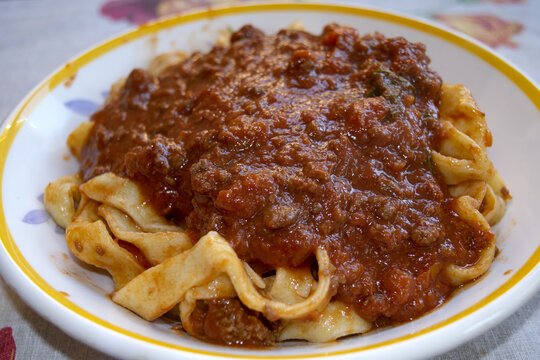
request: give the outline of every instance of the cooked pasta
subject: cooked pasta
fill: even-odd
[[[66,229],[66,242],[71,252],[82,261],[108,271],[116,284],[112,300],[150,322],[177,307],[183,329],[196,337],[217,343],[260,346],[291,339],[325,342],[397,321],[410,320],[440,304],[455,288],[486,273],[495,256],[496,242],[490,227],[502,219],[509,193],[485,151],[493,143],[484,115],[465,86],[445,84],[428,68],[423,46],[400,38],[388,39],[379,34],[361,37],[351,28],[328,25],[321,36],[311,35],[296,27],[268,37],[248,25],[206,55],[164,54],[155,59],[147,72],[136,70],[113,86],[104,107],[68,137],[68,146],[81,163],[81,173],[56,179],[45,189],[45,206],[56,222]],[[267,75],[258,70],[261,66],[272,67]],[[261,96],[273,113],[263,109]]]

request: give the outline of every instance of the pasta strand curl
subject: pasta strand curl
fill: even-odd
[[[161,264],[147,270],[135,278],[114,294],[113,301],[133,311],[145,319],[152,320],[163,314],[182,301],[188,291],[192,288],[206,283],[223,273],[227,274],[239,298],[245,306],[253,310],[263,313],[269,320],[301,318],[306,316],[325,307],[333,294],[334,288],[332,278],[334,269],[325,250],[319,248],[316,253],[319,266],[319,283],[314,293],[302,302],[295,304],[288,304],[266,298],[259,293],[245,270],[242,262],[227,242],[217,232],[208,232],[193,248],[165,261]]]

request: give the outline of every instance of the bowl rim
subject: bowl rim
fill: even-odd
[[[370,18],[393,23],[429,34],[455,45],[485,61],[515,84],[540,112],[540,90],[536,84],[514,65],[484,45],[466,35],[460,34],[440,24],[409,15],[377,8],[329,3],[283,3],[249,3],[232,6],[213,7],[203,10],[197,10],[152,21],[89,48],[55,71],[28,93],[6,120],[0,138],[0,184],[3,184],[5,164],[12,144],[18,133],[28,116],[46,96],[72,76],[85,65],[114,49],[139,38],[179,25],[220,16],[257,12],[290,11],[331,12]],[[46,294],[48,299],[79,317],[101,327],[132,339],[159,346],[201,355],[236,358],[277,359],[348,355],[385,346],[392,345],[427,334],[463,319],[488,305],[513,289],[540,264],[540,245],[523,264],[510,278],[484,298],[451,317],[416,332],[391,339],[350,349],[302,355],[234,354],[188,347],[159,340],[124,329],[84,310],[46,282],[28,262],[19,249],[10,232],[4,210],[2,189],[0,193],[0,242],[5,248],[0,257],[3,274],[12,274],[4,278],[20,295],[36,291]],[[497,314],[490,327],[503,320],[535,293],[540,287],[540,281],[536,281],[516,304]],[[22,297],[43,316],[82,341],[89,342],[83,336],[75,334],[72,327],[62,324],[39,307],[37,302],[29,301],[27,296]],[[15,286],[13,277],[28,280]],[[439,352],[452,346],[439,346]],[[453,342],[456,345],[468,339]],[[97,344],[90,344],[95,347],[100,348]]]

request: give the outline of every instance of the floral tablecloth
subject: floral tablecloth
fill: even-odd
[[[225,2],[214,0],[97,0],[76,1],[66,0],[0,0],[0,120],[4,119],[29,90],[49,73],[79,52],[99,41],[151,19],[200,7]],[[540,84],[540,1],[532,0],[427,0],[411,1],[389,0],[343,0],[340,2],[362,4],[395,10],[438,21],[465,33],[483,42],[514,63]],[[108,357],[73,339],[35,313],[0,278],[0,360],[25,359],[108,359]],[[438,359],[540,359],[540,294],[537,294],[515,314],[493,329],[464,345],[436,358]]]

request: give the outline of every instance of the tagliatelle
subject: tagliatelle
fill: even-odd
[[[485,115],[478,107],[470,91],[464,85],[443,84],[441,102],[439,110],[440,114],[440,118],[450,121],[458,130],[470,138],[485,151],[487,147],[492,146],[492,136],[487,126],[485,119]]]
[[[82,148],[88,138],[90,132],[94,125],[94,123],[90,121],[85,121],[79,125],[68,137],[66,142],[73,155],[78,159],[80,159],[81,155]]]
[[[321,249],[318,256],[326,266],[321,273],[322,284],[317,286],[318,292],[306,300],[315,282],[308,270],[278,269],[266,298],[258,292],[253,284],[253,271],[238,259],[226,241],[213,232],[201,239],[194,248],[186,234],[154,212],[135,183],[108,172],[87,182],[79,188],[88,200],[82,201],[76,216],[75,211],[80,195],[78,189],[81,182],[79,176],[71,175],[52,182],[45,191],[45,203],[48,210],[59,225],[67,228],[66,238],[71,252],[84,262],[106,269],[114,279],[116,292],[112,298],[115,302],[132,310],[147,320],[154,320],[179,303],[182,321],[187,331],[191,333],[189,316],[194,309],[196,301],[237,296],[250,308],[263,313],[271,319],[284,319],[284,323],[278,339],[303,339],[315,342],[327,341],[343,336],[367,331],[372,326],[362,319],[349,307],[337,301],[326,307],[332,294],[331,275],[327,256]],[[504,201],[487,182],[494,178],[500,195],[503,184],[487,159],[481,146],[473,142],[471,137],[460,132],[447,120],[447,137],[441,153],[433,152],[434,163],[443,172],[450,185],[448,190],[456,199],[455,211],[473,227],[490,231],[489,223],[496,223],[504,213]],[[495,252],[494,241],[483,253],[475,265],[463,267],[451,264],[446,270],[454,285],[458,285],[480,276],[489,268]],[[154,267],[146,271],[128,251],[119,246],[110,235],[135,245]],[[84,122],[76,133],[82,133],[89,127]],[[265,283],[259,280],[254,282],[260,289]],[[468,125],[462,118],[457,118],[461,124]],[[446,87],[447,95],[454,89]],[[487,137],[473,134],[480,139]]]
[[[442,119],[443,131],[443,138],[440,152],[432,151],[433,160],[441,172],[447,184],[452,185],[458,184],[463,181],[472,180],[486,180],[490,175],[490,163],[485,152],[474,140],[458,130],[450,121]]]
[[[309,320],[295,320],[287,321],[283,324],[283,328],[280,332],[278,338],[280,341],[296,339],[306,340],[310,342],[326,342],[334,340],[347,335],[365,333],[373,327],[370,323],[363,319],[350,307],[339,301],[332,301],[316,318]]]
[[[79,186],[81,182],[80,176],[76,175],[69,175],[58,179],[48,185],[44,192],[44,203],[45,207],[56,223],[63,228],[67,228],[72,221],[77,209],[80,198]]]
[[[192,247],[190,239],[184,232],[177,231],[159,232],[148,233],[141,230],[128,215],[117,209],[108,205],[101,205],[98,210],[99,215],[103,217],[112,233],[117,238],[135,245],[144,254],[146,258],[153,266],[161,263],[167,259],[180,253]]]
[[[104,203],[117,208],[129,215],[144,231],[151,232],[177,231],[182,230],[177,226],[171,224],[162,217],[158,215],[140,191],[137,185],[133,182],[118,176],[112,173],[106,173],[96,177],[81,185],[80,190],[91,199]]]
[[[210,233],[204,237],[192,248],[189,240],[183,232],[145,232],[125,212],[107,204],[114,203],[125,207],[126,199],[117,198],[126,195],[136,199],[141,196],[137,186],[112,174],[107,174],[94,181],[89,181],[81,188],[83,199],[71,223],[67,226],[66,239],[70,251],[82,261],[107,270],[115,282],[114,301],[132,310],[149,321],[161,315],[180,303],[180,312],[187,331],[189,331],[189,316],[197,300],[237,296],[251,309],[264,313],[269,319],[301,319],[296,322],[288,320],[283,337],[295,336],[313,341],[329,338],[332,334],[349,335],[350,331],[365,330],[365,326],[359,327],[357,315],[343,323],[335,314],[350,314],[342,304],[326,309],[334,290],[332,283],[333,268],[324,249],[316,251],[319,264],[319,282],[314,281],[309,270],[278,269],[271,289],[261,294],[255,288],[265,288],[265,282],[246,264],[241,262],[225,240],[215,233]],[[147,271],[139,264],[131,253],[118,245],[111,235],[137,246],[154,266]],[[316,335],[305,330],[305,326],[313,326],[317,321],[312,318],[333,322],[334,326],[325,331],[331,335]],[[116,186],[121,187],[124,191],[116,191],[117,196],[106,203],[101,203],[86,196],[91,195],[96,199],[103,198],[103,194]],[[60,185],[68,181],[63,178],[53,183],[50,188],[56,190],[55,195],[66,195],[70,191]],[[286,296],[292,291],[304,295],[300,297]],[[68,180],[77,178],[71,175]],[[167,284],[168,279],[174,284]]]
[[[400,115],[417,116],[418,110],[402,109],[424,100],[390,90],[410,91],[408,80],[382,67],[382,59],[373,60],[370,80],[362,84],[362,97],[341,108],[325,98],[324,111],[303,112],[293,131],[306,131],[299,141],[289,145],[284,123],[291,120],[280,114],[269,114],[258,108],[234,109],[235,103],[225,115],[212,107],[223,103],[224,96],[211,87],[195,97],[169,69],[183,62],[187,64],[179,73],[190,77],[201,60],[178,52],[156,57],[146,73],[137,72],[114,83],[104,106],[113,108],[124,101],[129,111],[146,111],[148,98],[129,95],[126,89],[157,88],[161,80],[174,86],[154,92],[158,110],[148,123],[165,128],[156,141],[145,138],[128,150],[139,162],[122,164],[122,168],[88,176],[84,171],[55,180],[45,188],[45,206],[57,224],[65,228],[68,249],[80,260],[109,272],[115,285],[111,300],[149,321],[176,310],[185,332],[209,341],[204,332],[217,325],[200,318],[211,302],[229,298],[241,303],[247,323],[271,324],[276,341],[296,339],[323,342],[369,331],[374,326],[359,309],[367,308],[385,315],[398,306],[407,306],[418,317],[428,297],[405,303],[415,290],[444,279],[443,285],[455,288],[486,273],[494,258],[497,246],[490,227],[502,219],[510,193],[485,152],[493,141],[484,117],[468,89],[461,85],[442,84],[437,129],[438,143],[428,152],[428,165],[422,164],[427,148],[420,146],[420,168],[407,173],[407,157],[419,149],[390,151],[391,131],[411,135],[402,129],[415,126],[414,121],[400,128]],[[441,210],[433,199],[450,204],[452,212],[440,223],[458,218],[467,241],[479,241],[473,261],[436,260],[414,273],[391,263],[382,270],[368,260],[351,264],[350,271],[338,272],[341,256],[359,242],[374,242],[368,255],[401,251],[406,246],[422,249],[443,241],[446,233],[434,219]],[[369,139],[385,156],[366,166],[376,168],[390,159],[393,178],[376,169],[376,177],[383,185],[368,187],[372,174],[366,171],[352,190],[332,169],[342,167],[344,175],[353,162],[350,152],[365,160],[371,149],[354,143],[359,139]],[[160,102],[179,89],[188,101],[201,101],[212,110],[202,109],[195,121],[202,128],[200,138],[182,137],[178,144],[163,135],[187,130],[168,121],[176,116],[184,122],[195,111],[191,103],[182,105]],[[188,189],[179,189],[193,196],[187,206],[179,207],[189,218],[192,227],[187,226],[154,205],[154,200],[180,184]],[[294,61],[278,74],[301,74],[287,79],[295,91],[313,86],[307,78],[315,65],[308,50],[293,48]],[[286,266],[256,267],[262,264],[246,257],[246,251],[275,250],[274,244],[282,244],[289,253],[301,252],[300,260]],[[83,162],[87,143],[97,123],[95,119],[81,124],[68,138],[68,145],[74,155]],[[231,155],[229,145],[244,155],[275,143],[280,145],[276,158],[263,154],[269,164],[243,163]],[[318,122],[326,110],[334,112],[330,121],[347,123],[347,136],[340,133],[325,140],[326,125]],[[321,38],[325,48],[344,46],[336,40],[349,35],[348,28],[330,26]],[[423,194],[403,195],[393,180],[409,176],[414,179],[420,172],[425,181],[413,189]],[[395,220],[409,211],[426,214],[405,231]],[[260,98],[268,90],[242,83],[237,90],[251,100]],[[217,78],[216,68],[229,62],[212,60],[202,65],[201,78]],[[325,58],[326,70],[346,74],[349,65]],[[213,125],[230,115],[231,126],[222,132],[201,126],[207,121]],[[209,147],[199,161],[189,163],[191,154],[180,147],[190,142],[192,152]],[[237,314],[222,314],[221,330],[236,327]],[[426,178],[436,175],[448,193],[442,196]],[[121,115],[118,143],[137,136],[128,133]],[[267,139],[269,118],[277,118],[278,136]],[[303,36],[298,23],[281,34],[281,38]],[[231,157],[220,168],[208,160],[216,153]],[[156,188],[141,185],[157,173],[164,177]],[[226,236],[227,226],[245,226],[236,236]],[[262,232],[270,238],[258,248],[252,244]],[[235,46],[228,35],[216,53]],[[243,117],[260,110],[266,117],[247,121]],[[419,195],[421,207],[404,209],[405,201],[414,202]],[[240,55],[236,63],[244,70],[252,65]],[[347,247],[341,249],[335,234],[344,235]],[[309,242],[304,233],[310,232],[323,238]],[[265,141],[257,145],[250,142],[255,133]],[[276,173],[269,170],[281,166],[291,172]],[[352,195],[344,204],[339,204],[341,194]],[[326,203],[318,202],[328,191],[332,195]],[[294,222],[311,217],[314,223],[303,222],[296,227]],[[241,187],[247,200],[233,195]],[[367,49],[378,37],[361,42]],[[190,173],[189,181],[181,183],[177,178]],[[353,197],[366,190],[370,198]],[[303,212],[298,205],[310,198]],[[249,28],[244,37],[258,35]],[[385,295],[396,303],[381,302]],[[286,189],[284,195],[276,191],[280,185]],[[237,218],[223,216],[230,213],[239,214]],[[188,212],[190,203],[198,211]],[[391,230],[396,238],[386,239]],[[274,102],[279,97],[268,92]],[[263,230],[250,233],[258,225]],[[249,223],[256,216],[260,223]],[[288,242],[276,235],[288,236]],[[250,241],[240,242],[242,235]],[[302,146],[315,144],[315,149]],[[335,232],[346,227],[349,231]]]
[[[133,278],[145,270],[140,264],[139,264],[131,253],[119,246],[117,242],[112,238],[104,222],[97,217],[97,209],[99,204],[94,201],[84,201],[79,210],[76,219],[66,228],[66,239],[69,250],[82,261],[100,268],[106,269],[111,275],[115,283],[115,290],[120,289]]]
[[[162,315],[181,301],[189,289],[207,283],[222,273],[227,273],[239,298],[248,308],[262,313],[270,320],[300,318],[325,307],[333,294],[332,289],[332,277],[333,269],[325,250],[317,250],[317,259],[319,263],[319,285],[313,294],[302,302],[294,304],[287,304],[269,299],[259,294],[245,270],[243,264],[226,241],[215,232],[210,232],[198,241],[192,249],[167,260],[143,273],[135,278],[114,294],[113,301],[135,312],[142,317],[148,320],[152,320]]]
[[[323,310],[314,314],[310,318],[286,320],[281,323],[283,327],[279,335],[279,340],[282,341],[290,339],[300,339],[312,342],[324,342],[336,339],[343,336],[366,332],[371,328],[371,324],[363,319],[350,307],[339,301],[333,301]],[[294,269],[278,268],[269,293],[272,297],[280,301],[291,304],[298,303],[308,297],[316,283],[311,274],[310,269],[306,268]]]
[[[449,188],[449,192],[456,198],[454,209],[460,217],[476,229],[481,229],[487,232],[491,231],[490,225],[497,223],[502,217],[505,211],[505,202],[502,197],[505,187],[503,182],[487,156],[486,149],[492,142],[492,138],[485,121],[485,117],[478,107],[469,90],[461,85],[454,85],[444,84],[442,90],[440,113],[443,128],[441,146],[441,150],[432,152],[433,161],[443,176]],[[483,250],[476,264],[467,266],[450,265],[446,271],[454,285],[459,285],[478,277],[486,272],[493,260],[496,249],[494,237],[489,245]]]
[[[251,282],[251,277],[237,265],[231,270],[243,294],[238,294],[228,275],[219,275],[228,260],[218,258],[226,254],[235,259],[233,250],[214,233],[198,242],[205,250],[199,252],[212,258],[202,261],[210,271],[204,273],[199,265],[184,263],[188,259],[193,260],[186,250],[191,248],[191,241],[177,226],[171,225],[152,210],[135,184],[108,172],[91,180],[81,186],[81,192],[91,200],[84,201],[75,217],[75,209],[80,197],[78,189],[80,178],[73,174],[50,183],[45,192],[45,204],[56,222],[67,229],[66,239],[73,254],[83,261],[109,271],[115,282],[114,301],[134,311],[147,320],[151,320],[165,313],[176,304],[180,304],[181,316],[189,333],[189,316],[197,300],[237,296],[249,307],[265,314],[272,319],[298,319],[285,321],[279,340],[304,339],[315,342],[326,341],[342,336],[366,331],[371,327],[344,303],[336,302],[325,308],[331,295],[330,276],[322,274],[324,291],[319,291],[315,301],[310,299],[308,308],[305,301],[314,281],[304,270],[302,279],[287,269],[279,269],[268,296],[284,303],[280,304],[258,295]],[[472,138],[460,132],[448,120],[448,137],[442,150],[446,155],[433,152],[434,163],[446,176],[450,192],[456,199],[456,212],[474,227],[489,230],[489,223],[496,223],[504,213],[504,201],[500,195],[503,184],[487,159],[481,145],[472,142]],[[489,268],[495,252],[495,243],[485,249],[476,265],[464,267],[452,265],[445,270],[457,286],[479,276]],[[152,265],[160,265],[145,271],[130,253],[112,240],[105,223],[116,238],[132,243],[141,251]],[[188,274],[189,283],[183,287],[166,285],[166,278],[180,282],[177,274]],[[284,291],[287,287],[304,288],[304,299],[296,292]],[[84,133],[89,126],[84,122],[75,133]],[[494,177],[499,196],[488,183]],[[455,168],[466,170],[456,177]],[[303,304],[289,309],[284,304]],[[464,126],[469,126],[462,117],[457,119]],[[467,165],[463,165],[458,158],[465,158]],[[197,270],[193,273],[185,272],[185,268]],[[301,319],[310,314],[316,319]],[[84,140],[85,136],[73,136],[71,140],[79,138]],[[473,134],[475,138],[481,139],[487,137]],[[446,87],[447,95],[454,89]],[[488,128],[476,127],[484,132]],[[219,250],[210,253],[216,246]],[[183,256],[173,261],[179,254]],[[157,284],[152,279],[160,279]],[[468,120],[473,123],[479,119]],[[171,288],[177,289],[171,294]]]

